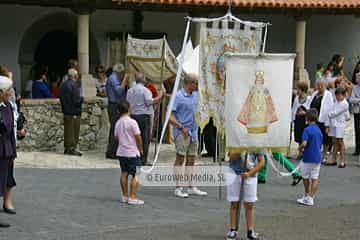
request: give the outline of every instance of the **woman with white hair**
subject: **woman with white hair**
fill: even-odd
[[[318,80],[317,79],[315,87],[316,91],[312,94],[310,102],[310,108],[314,108],[317,109],[319,116],[318,123],[317,123],[323,135],[323,163],[327,165],[327,157],[328,159],[327,151],[328,147],[331,143],[331,139],[328,135],[329,127],[324,124],[329,122],[328,121],[328,114],[334,102],[331,92],[326,89],[326,83],[324,79],[325,78],[322,78]]]
[[[4,200],[3,208],[5,213],[14,214],[16,213],[12,205],[11,196],[11,190],[16,184],[13,173],[14,171],[14,160],[16,157],[16,142],[15,138],[14,117],[13,109],[9,101],[11,94],[12,85],[12,81],[9,77],[0,76],[0,197],[2,196]],[[0,222],[0,227],[9,227],[9,224],[4,223]]]

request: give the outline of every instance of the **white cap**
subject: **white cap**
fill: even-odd
[[[0,77],[0,90],[7,90],[12,87],[13,83],[11,79],[7,77],[1,76]]]

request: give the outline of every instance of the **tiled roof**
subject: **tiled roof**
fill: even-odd
[[[346,9],[360,8],[360,0],[232,0],[232,6],[237,7],[262,8],[348,8]],[[220,6],[227,6],[229,1],[227,0],[113,0],[114,2],[135,3],[157,4],[178,5],[197,5]]]

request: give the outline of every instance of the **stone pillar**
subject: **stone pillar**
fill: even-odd
[[[92,76],[89,72],[90,58],[89,59],[90,46],[89,48],[90,42],[90,15],[93,10],[84,9],[79,10],[74,10],[77,15],[77,26],[78,32],[77,30],[78,48],[78,54],[79,72],[81,76],[82,95],[86,98],[91,98],[96,96],[96,91],[95,82]]]
[[[306,32],[306,18],[304,17],[296,17],[296,55],[297,53],[295,64],[295,80],[296,82],[301,81],[305,81],[309,83],[310,83],[309,76],[306,69],[305,68],[305,62]]]
[[[89,54],[89,39],[90,15],[88,14],[78,14],[77,18],[78,28],[78,52],[79,70],[82,75],[90,74],[89,73],[89,61],[90,63]]]

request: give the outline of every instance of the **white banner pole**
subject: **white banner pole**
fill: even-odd
[[[176,79],[174,85],[171,97],[168,105],[164,124],[162,130],[161,135],[158,146],[152,166],[148,169],[140,168],[144,172],[151,172],[154,168],[159,156],[161,146],[166,130],[167,125],[168,125],[173,105],[174,105],[175,98],[180,82],[181,78],[182,70],[186,48],[186,45],[189,33],[191,19],[187,19],[186,29],[185,32],[180,59],[179,65],[177,71]]]

